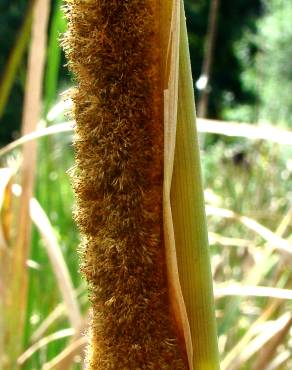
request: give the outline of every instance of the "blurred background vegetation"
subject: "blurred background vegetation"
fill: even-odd
[[[185,0],[195,91],[199,116],[207,118],[213,125],[213,132],[201,134],[202,163],[205,183],[209,235],[214,279],[220,352],[223,370],[248,369],[292,369],[291,301],[292,225],[292,142],[291,138],[292,120],[292,2],[284,0]],[[76,252],[79,237],[72,219],[73,196],[67,171],[73,166],[72,133],[68,131],[38,138],[38,153],[34,177],[35,217],[48,223],[46,230],[41,230],[34,219],[27,264],[28,270],[27,303],[24,314],[23,334],[13,339],[12,326],[0,318],[0,331],[5,327],[2,342],[18,340],[23,355],[12,361],[13,353],[0,354],[1,369],[65,369],[81,369],[82,351],[84,339],[81,335],[85,325],[88,306],[86,289],[78,271],[78,256]],[[20,137],[24,111],[31,30],[34,0],[0,0],[0,148]],[[69,121],[59,95],[72,86],[72,79],[68,71],[59,39],[67,28],[61,8],[62,0],[51,0],[47,31],[46,58],[42,83],[41,128]],[[18,169],[23,161],[21,151],[19,147],[4,154],[0,152],[0,206],[1,214],[0,237],[0,294],[10,282],[5,279],[5,259],[17,237],[17,220],[11,220],[16,213],[11,194],[20,194]],[[219,136],[214,127],[226,121],[236,122],[232,128],[247,127],[246,134],[231,134],[225,127]],[[63,297],[68,283],[72,290],[70,297]],[[265,135],[271,127],[275,128],[271,135]],[[70,311],[70,299],[76,307]]]

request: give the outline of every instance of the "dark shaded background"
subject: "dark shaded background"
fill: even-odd
[[[225,103],[224,96],[231,91],[234,105],[247,103],[251,104],[255,103],[257,96],[242,85],[240,78],[243,67],[234,49],[234,44],[243,37],[244,32],[250,31],[252,33],[256,33],[256,20],[261,16],[261,0],[225,0],[220,3],[217,37],[215,44],[213,70],[211,82],[212,90],[210,94],[209,109],[209,117],[221,118]],[[190,48],[194,82],[200,77],[204,52],[204,45],[207,29],[210,0],[185,0],[190,43]],[[29,4],[28,0],[0,0],[0,76],[2,75],[10,52],[14,44]],[[0,124],[0,146],[17,137],[21,121],[22,103],[25,83],[26,65],[26,58],[24,58],[20,67],[3,117]],[[71,80],[66,69],[60,68],[59,78],[63,84]],[[250,42],[248,46],[251,57],[256,53],[257,47]],[[57,0],[53,0],[52,10]],[[198,99],[198,91],[196,94]]]

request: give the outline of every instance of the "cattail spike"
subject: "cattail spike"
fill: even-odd
[[[169,302],[166,272],[162,212],[163,164],[163,90],[159,21],[160,12],[158,0],[67,0],[66,11],[69,22],[69,31],[65,38],[64,45],[71,69],[76,77],[78,86],[73,96],[76,125],[75,146],[77,167],[73,177],[74,188],[77,196],[76,218],[82,234],[83,272],[90,284],[92,308],[91,342],[88,355],[89,369],[172,369],[176,370],[188,368],[183,347],[178,340]]]

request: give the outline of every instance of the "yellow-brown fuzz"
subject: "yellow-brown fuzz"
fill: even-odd
[[[74,176],[74,186],[77,197],[77,207],[76,218],[83,236],[82,249],[84,254],[83,271],[90,284],[93,313],[91,333],[91,346],[88,360],[90,369],[187,369],[173,326],[169,307],[163,239],[162,218],[163,144],[163,125],[159,38],[159,0],[67,0],[67,14],[69,22],[69,31],[65,41],[65,48],[70,66],[78,81],[78,87],[73,96],[76,125],[75,149],[77,166]]]

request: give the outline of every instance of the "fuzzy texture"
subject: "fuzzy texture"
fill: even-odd
[[[169,307],[163,239],[162,218],[163,152],[163,125],[159,38],[159,0],[67,0],[66,11],[69,22],[69,29],[64,44],[70,67],[77,79],[78,87],[73,95],[76,124],[75,148],[76,152],[76,167],[73,178],[77,201],[76,218],[82,234],[83,272],[91,286],[91,298],[93,313],[91,329],[91,343],[88,357],[89,369],[186,369],[185,361],[176,336]]]

